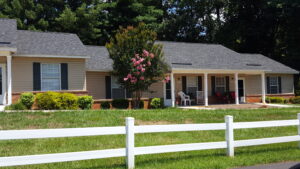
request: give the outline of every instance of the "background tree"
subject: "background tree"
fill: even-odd
[[[163,56],[162,45],[155,43],[156,37],[156,33],[146,28],[146,24],[140,24],[135,28],[131,27],[121,28],[115,36],[110,42],[106,44],[110,57],[113,61],[113,70],[112,74],[118,78],[118,82],[128,91],[134,94],[135,102],[134,107],[139,108],[140,99],[143,92],[148,90],[151,85],[152,84],[162,80],[165,78],[165,73],[167,73],[168,67],[164,60]]]

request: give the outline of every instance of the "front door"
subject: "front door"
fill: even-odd
[[[5,66],[2,64],[0,64],[0,104],[5,104],[5,83],[6,85],[5,76]]]
[[[245,98],[244,85],[244,80],[243,79],[239,79],[238,82],[238,86],[239,100],[241,102],[245,102]]]

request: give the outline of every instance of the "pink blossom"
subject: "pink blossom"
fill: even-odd
[[[143,67],[147,66],[145,65],[147,64],[143,64]]]
[[[135,60],[137,59],[133,58],[130,60],[134,63],[137,61]]]
[[[151,52],[149,56],[153,59],[154,58],[154,54],[152,53]]]
[[[145,50],[143,50],[143,56],[148,57],[149,56],[149,52]]]
[[[146,59],[142,58],[138,61],[140,61],[140,63],[144,61]]]
[[[145,72],[145,69],[143,68],[140,70],[143,72]]]
[[[139,75],[141,73],[138,71],[134,73],[137,75]]]
[[[135,54],[135,57],[138,58],[139,56],[139,54]]]
[[[124,81],[127,81],[128,79],[129,78],[124,78]]]
[[[149,61],[147,62],[148,66],[151,66],[151,62]]]
[[[131,79],[132,77],[133,76],[129,73],[127,76],[127,78]]]
[[[141,75],[140,80],[144,80],[145,79],[143,75],[142,77]]]

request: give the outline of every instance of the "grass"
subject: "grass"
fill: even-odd
[[[10,113],[0,113],[0,130],[13,129],[58,128],[78,127],[113,126],[124,125],[125,117],[131,116],[135,118],[137,125],[143,124],[198,123],[224,122],[224,115],[234,115],[234,121],[257,121],[266,120],[297,119],[297,113],[300,113],[300,108],[289,108],[279,109],[234,110],[188,110],[174,109],[152,110],[113,110],[91,111],[54,112],[50,113],[34,112]],[[207,169],[221,169],[275,162],[300,160],[300,150],[296,141],[290,143],[276,144],[260,146],[255,146],[235,149],[235,158],[230,158],[225,155],[225,149],[221,149],[205,151],[197,151],[136,156],[136,168],[147,169],[157,168],[168,169],[196,168]],[[0,156],[8,156],[53,153],[83,151],[116,148],[120,148],[125,146],[125,137],[121,135],[113,136],[98,136],[86,137],[64,138],[22,140],[0,141]],[[178,132],[168,133],[140,134],[136,135],[136,146],[143,146],[201,142],[224,141],[224,131],[200,131],[198,132]],[[90,160],[71,162],[11,167],[5,167],[8,169],[47,169],[53,168],[68,169],[121,169],[125,168],[125,158],[107,158],[109,159]],[[285,127],[235,130],[235,139],[247,139],[267,137],[297,135],[297,126],[294,127]]]

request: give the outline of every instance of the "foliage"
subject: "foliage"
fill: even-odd
[[[129,106],[129,101],[126,99],[113,99],[112,104],[113,107],[119,109],[127,109]]]
[[[60,109],[59,94],[60,93],[49,91],[48,92],[40,93],[39,92],[36,96],[36,100],[38,108],[42,110],[56,110]]]
[[[110,43],[106,44],[110,57],[113,61],[113,75],[118,76],[118,81],[120,85],[127,89],[127,91],[132,92],[135,99],[135,108],[139,107],[139,102],[142,95],[142,92],[147,90],[154,83],[163,80],[164,76],[168,69],[168,67],[163,58],[162,45],[160,44],[155,44],[156,37],[156,33],[146,28],[145,24],[141,23],[137,28],[127,27],[127,29],[121,28],[114,38],[111,39]]]
[[[35,100],[34,95],[34,94],[30,92],[24,92],[26,93],[22,93],[20,96],[19,102],[23,104],[25,106],[26,106],[27,109],[31,109],[31,108],[34,103],[34,98]]]
[[[163,99],[161,98],[153,98],[150,103],[150,107],[153,109],[157,109],[165,107],[164,106]]]
[[[84,109],[91,109],[94,101],[93,102],[93,97],[91,96],[79,96],[78,99],[78,104],[79,108]]]
[[[12,104],[10,105],[5,107],[5,110],[26,110],[27,108],[25,105],[20,102],[16,102],[18,103]]]
[[[280,97],[266,97],[266,102],[269,103],[286,103],[289,101],[287,99]]]
[[[300,96],[295,96],[297,97],[290,98],[290,102],[294,104],[300,104]]]
[[[57,100],[59,105],[59,109],[66,110],[78,109],[78,98],[75,94],[69,93],[59,93],[58,96],[58,100]]]
[[[101,103],[101,109],[110,109],[110,102],[106,101],[105,101]]]

